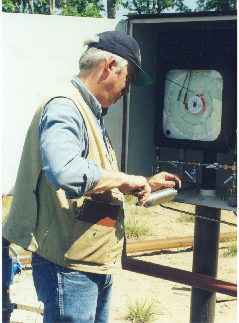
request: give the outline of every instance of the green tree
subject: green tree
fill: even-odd
[[[16,10],[14,3],[10,0],[2,0],[2,11],[5,12],[9,12],[13,13],[17,11]]]
[[[5,12],[28,13],[40,14],[44,14],[49,15],[55,12],[59,15],[71,16],[92,17],[101,17],[100,12],[105,10],[101,0],[2,0],[2,11]]]
[[[28,1],[29,0],[2,0],[2,11],[4,12],[21,13],[30,13],[31,11],[30,5]]]
[[[130,11],[137,14],[153,14],[162,12],[165,10],[170,9],[174,9],[177,11],[183,12],[187,11],[191,11],[191,9],[182,2],[185,0],[128,0],[124,1],[124,0],[120,3]]]
[[[50,14],[49,5],[49,0],[3,0],[2,3],[2,11],[5,12],[25,13],[31,13],[46,14]]]
[[[107,0],[107,17],[110,18],[116,18],[116,14],[117,0]]]
[[[102,0],[80,0],[82,1],[76,0],[62,0],[59,9],[61,9],[61,15],[67,16],[71,16],[92,17],[102,17],[100,14],[101,11],[104,11],[104,6],[101,1]]]
[[[199,0],[196,2],[198,6],[196,10],[199,11],[211,11],[209,10],[222,11],[235,10],[236,8],[236,0]]]
[[[34,0],[33,3],[33,13],[38,14],[43,14],[48,15],[53,14],[55,13],[51,11],[53,10],[54,12],[55,6],[60,5],[60,1],[57,1],[54,3],[53,4],[51,0]],[[53,7],[54,5],[54,9]]]

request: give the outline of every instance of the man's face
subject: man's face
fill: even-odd
[[[106,108],[113,104],[115,104],[123,95],[128,93],[129,91],[129,86],[132,82],[136,76],[137,70],[129,66],[127,66],[119,72],[117,70],[117,66],[111,66],[110,71],[110,73],[106,83],[105,84],[104,90],[102,94],[101,102],[102,108]]]

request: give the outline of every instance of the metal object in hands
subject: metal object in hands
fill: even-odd
[[[147,208],[150,207],[163,203],[170,201],[172,201],[177,194],[177,190],[176,190],[172,188],[167,188],[159,190],[153,192],[150,194],[148,199],[144,202],[140,202],[136,203],[137,206],[141,206],[142,205]]]

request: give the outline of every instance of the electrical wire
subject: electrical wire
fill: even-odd
[[[220,220],[212,219],[205,217],[189,212],[188,212],[181,210],[176,209],[160,204],[160,206],[166,209],[168,209],[178,212],[194,216],[195,217],[197,217],[202,218],[202,219],[211,221],[225,224],[232,226],[238,227],[237,226],[237,224],[232,223]],[[235,212],[234,213],[235,215]]]

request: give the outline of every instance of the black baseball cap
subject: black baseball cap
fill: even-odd
[[[99,38],[99,42],[89,44],[89,47],[93,47],[110,52],[126,59],[130,61],[137,67],[139,72],[137,76],[132,83],[133,85],[138,86],[147,86],[153,84],[153,81],[141,68],[140,48],[136,40],[122,32],[118,31],[107,31],[98,34]]]

